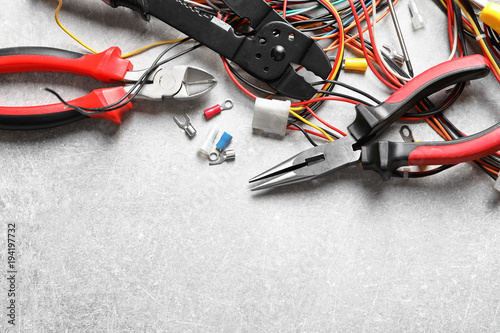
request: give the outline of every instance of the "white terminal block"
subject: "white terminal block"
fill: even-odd
[[[425,18],[422,14],[415,0],[410,0],[408,5],[409,7],[412,18],[412,23],[415,30],[422,29],[425,25]]]
[[[275,134],[282,137],[286,135],[286,129],[288,122],[288,118],[291,105],[291,101],[272,100],[260,98],[257,98],[255,102],[252,126],[254,129],[261,130],[266,133]]]
[[[206,155],[208,156],[211,152],[214,145],[214,141],[219,131],[216,125],[213,125],[210,129],[207,135],[203,141],[197,151],[201,154]]]

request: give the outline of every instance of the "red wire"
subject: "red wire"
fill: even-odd
[[[332,67],[332,70],[330,74],[329,79],[333,79],[333,77],[335,73],[335,69],[338,68],[339,63],[344,60],[343,59],[343,54],[338,54],[340,53],[340,49],[339,47],[339,52],[336,57],[335,61]],[[339,25],[342,23],[341,19],[337,12],[333,10],[329,12],[335,17],[335,19]],[[326,8],[327,6],[332,4],[324,0],[320,0],[325,6]],[[344,36],[340,36],[340,33],[339,35],[339,40],[344,38]]]
[[[355,19],[357,28],[360,34],[360,39],[362,46],[363,53],[372,71],[377,77],[381,81],[386,85],[392,89],[396,90],[402,85],[390,75],[383,65],[383,63],[380,58],[376,49],[376,47],[372,42],[374,53],[375,58],[380,66],[385,75],[390,78],[390,79],[395,84],[389,83],[386,79],[382,77],[374,67],[369,58],[364,41],[362,37],[362,31],[361,23],[354,4],[353,0],[349,0],[350,5]],[[370,38],[373,42],[373,32],[371,28],[371,24],[368,13],[365,6],[364,1],[359,0],[362,5],[368,27],[368,29],[370,36]]]
[[[453,48],[453,27],[452,25],[454,21],[454,12],[452,9],[452,7],[451,0],[446,0],[447,4],[448,25],[448,30],[450,43],[450,47]]]
[[[259,97],[257,96],[246,89],[236,78],[231,71],[228,64],[226,59],[225,58],[221,56],[222,61],[225,68],[229,76],[238,87],[246,94],[250,97],[254,99],[256,99]]]
[[[312,99],[308,101],[297,102],[291,104],[292,107],[301,106],[312,103],[321,101],[325,101],[329,100],[345,102],[350,103],[356,105],[360,103],[358,102],[350,99],[338,97],[328,96],[323,96],[325,97],[320,97]]]
[[[304,129],[304,131],[308,133],[325,139],[328,140],[328,138],[324,135],[310,130]],[[290,126],[286,128],[288,129],[286,130],[292,130],[301,131],[297,128],[292,126]]]
[[[483,28],[485,33],[486,39],[486,40],[492,51],[497,58],[500,58],[500,54],[497,51],[493,46],[489,35],[488,32],[487,26],[484,22],[483,24]]]
[[[314,117],[319,121],[331,129],[335,131],[343,136],[346,136],[346,134],[342,131],[326,122],[318,116],[311,110],[309,106],[306,106],[306,108],[310,114]]]

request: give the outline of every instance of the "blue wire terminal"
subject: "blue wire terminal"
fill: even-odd
[[[217,151],[222,152],[229,144],[232,139],[232,136],[226,132],[224,132],[216,145],[216,149]]]

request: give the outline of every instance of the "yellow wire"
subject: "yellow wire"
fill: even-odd
[[[145,51],[153,48],[159,46],[172,43],[175,43],[183,40],[185,38],[180,38],[176,39],[168,40],[156,42],[142,47],[134,51],[122,55],[122,58],[127,58],[133,56],[134,56]]]
[[[339,23],[338,21],[339,31],[339,46],[337,54],[339,55],[343,55],[345,47],[344,32],[344,28],[341,20]],[[329,77],[329,79],[332,79],[337,76],[338,73],[341,68],[343,62],[339,61],[337,66]],[[333,5],[331,5],[331,1],[329,0],[329,4],[324,4],[326,5],[333,11],[336,13],[339,18],[341,18],[339,13]],[[291,107],[290,110],[293,111],[299,112],[305,109],[304,107]],[[327,89],[331,84],[330,82],[323,87],[323,89]],[[315,97],[319,97],[323,94],[319,94]]]
[[[498,73],[500,73],[500,69],[496,63],[491,53],[490,53],[484,40],[484,38],[479,38],[478,42],[480,43],[485,54],[486,54],[495,70]],[[455,3],[457,3],[471,24],[473,28],[474,32],[476,36],[481,36],[481,34],[478,28],[475,24],[472,18],[465,8],[463,6],[458,0],[455,0]]]
[[[55,12],[55,18],[56,22],[62,30],[66,32],[67,34],[84,47],[90,51],[94,53],[98,53],[99,52],[95,50],[84,43],[69,31],[63,26],[59,20],[58,15],[63,3],[63,0],[59,0],[59,4]]]
[[[474,32],[469,26],[465,25],[464,26],[465,30],[466,30],[471,33],[473,34]],[[447,10],[447,4],[445,0],[440,0],[440,1]]]
[[[334,141],[334,139],[330,136],[321,128],[313,124],[307,120],[300,116],[296,113],[294,111],[290,110],[290,112],[292,115],[306,124],[318,130],[319,131],[329,139],[327,140]]]
[[[81,45],[93,53],[98,53],[100,52],[92,48],[83,42],[73,34],[69,30],[63,26],[59,19],[59,13],[61,8],[63,4],[63,0],[60,0],[55,12],[55,18],[56,22],[60,28]],[[183,38],[176,39],[168,40],[152,43],[142,47],[134,51],[128,53],[121,56],[123,58],[127,58],[133,56],[150,49],[158,46],[166,44],[173,43],[183,40]]]

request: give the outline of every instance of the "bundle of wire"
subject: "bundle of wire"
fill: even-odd
[[[412,78],[413,74],[409,65],[407,73],[387,55],[377,47],[376,36],[376,23],[385,17],[389,12],[387,0],[343,0],[332,2],[325,0],[306,1],[302,0],[272,0],[267,2],[291,24],[297,29],[309,35],[320,43],[333,63],[332,70],[327,80],[312,83],[318,86],[317,95],[311,100],[292,103],[287,129],[301,131],[313,146],[317,144],[310,135],[331,141],[345,135],[342,131],[320,118],[316,113],[325,101],[332,100],[356,104],[361,103],[367,105],[380,104],[379,100],[367,93],[339,81],[346,48],[366,59],[371,70],[383,84],[395,91]],[[470,1],[466,0],[440,0],[436,2],[443,8],[447,16],[451,51],[449,59],[467,55],[467,43],[479,43],[485,55],[489,60],[496,76],[500,82],[500,36],[492,29],[486,26],[482,29]],[[407,114],[401,119],[410,120],[426,120],[429,125],[446,140],[450,140],[466,136],[442,113],[456,102],[464,89],[465,83],[455,85],[441,103],[435,104],[428,99],[424,99],[413,112]],[[246,29],[249,23],[245,18],[240,18],[220,0],[182,0],[199,10],[218,17],[232,26],[237,33],[251,35],[251,29]],[[274,96],[275,92],[248,78],[237,70],[235,66],[223,58],[223,63],[229,76],[242,91],[252,98]],[[500,157],[496,154],[473,162],[495,180],[500,170]],[[407,177],[421,177],[431,175],[447,169],[452,166],[442,166],[429,171],[404,173]],[[155,46],[180,41],[173,40],[155,43],[132,52],[124,56],[131,56]],[[85,110],[71,105],[80,112],[106,112],[119,107],[120,103],[97,110]],[[359,95],[359,97],[343,94],[333,91],[336,86],[341,86]],[[140,81],[130,97],[132,99],[144,83]],[[316,125],[309,121],[312,116],[323,125]],[[152,70],[161,64],[158,59],[151,66]],[[369,41],[362,36],[368,31]],[[403,172],[395,172],[395,176],[403,176]],[[56,21],[64,29],[58,20],[56,11]],[[466,40],[466,36],[472,36],[471,40]],[[392,4],[396,5],[399,0],[394,0]],[[308,130],[305,126],[313,127]],[[300,71],[300,67],[295,70]]]
[[[484,54],[488,60],[496,78],[500,82],[500,59],[499,55],[500,45],[498,42],[500,38],[497,33],[485,25],[483,30],[474,10],[471,1],[457,0],[441,0],[436,2],[443,10],[447,16],[451,50],[450,59],[457,57],[462,57],[468,55],[467,44],[479,43]],[[467,136],[462,132],[441,112],[436,112],[428,121],[437,133],[445,140],[451,140]],[[497,179],[499,174],[500,166],[500,154],[496,153],[473,162],[493,179]],[[454,103],[465,87],[465,82],[456,86],[450,94],[449,98],[443,102],[446,107]]]

